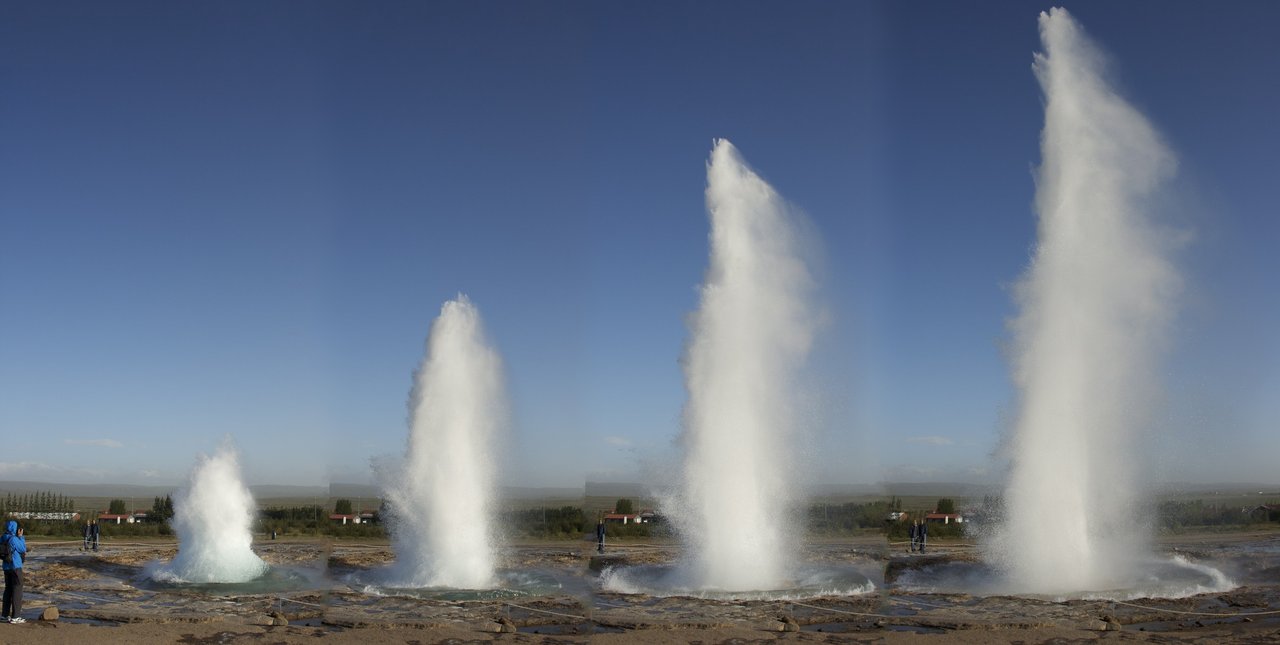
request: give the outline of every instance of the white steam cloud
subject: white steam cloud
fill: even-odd
[[[1133,578],[1130,568],[1143,548],[1145,528],[1136,507],[1142,483],[1141,452],[1135,441],[1148,423],[1157,388],[1156,368],[1181,282],[1171,260],[1172,237],[1151,211],[1152,198],[1175,169],[1175,159],[1149,122],[1108,86],[1102,56],[1065,9],[1054,9],[1039,18],[1044,53],[1035,55],[1034,70],[1046,99],[1041,164],[1037,176],[1038,248],[1016,291],[1021,313],[1013,321],[1013,378],[1020,391],[1020,404],[1012,446],[1013,468],[1006,496],[1006,520],[995,548],[1013,587],[1022,591],[1048,593],[1111,588]]]
[[[797,494],[796,453],[792,446],[797,422],[795,379],[813,344],[817,316],[811,303],[814,283],[795,229],[794,213],[779,195],[746,165],[733,144],[719,139],[708,164],[707,208],[711,219],[710,264],[701,292],[701,305],[690,321],[691,337],[683,362],[689,398],[684,413],[684,488],[674,516],[689,551],[693,586],[735,591],[775,589],[785,584],[794,553],[791,527]]]
[[[185,583],[237,583],[250,581],[264,574],[267,569],[266,563],[252,551],[251,527],[255,519],[256,507],[253,497],[241,478],[236,451],[228,439],[213,456],[201,455],[190,476],[188,486],[175,496],[173,525],[179,540],[179,552],[172,562],[155,570],[151,575],[158,580]]]
[[[491,521],[495,492],[495,441],[506,418],[501,359],[486,339],[478,310],[461,294],[456,300],[446,302],[430,331],[425,359],[418,371],[409,404],[410,430],[407,455],[402,468],[383,484],[391,506],[393,542],[397,556],[394,585],[403,586],[481,589],[495,585],[495,557]]]

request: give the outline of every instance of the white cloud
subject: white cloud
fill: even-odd
[[[92,446],[111,448],[122,448],[124,444],[116,440],[102,438],[104,439],[64,439],[63,443],[69,445]]]
[[[0,478],[12,480],[57,481],[61,483],[74,483],[101,476],[103,471],[67,467],[62,465],[53,465],[45,463],[28,461],[26,462],[0,462]]]
[[[932,435],[934,436],[926,436],[910,437],[905,440],[909,443],[922,444],[936,446],[950,445],[955,444],[953,440],[947,437]]]
[[[608,443],[615,446],[623,448],[632,446],[632,442],[624,437],[612,436],[608,436],[603,439]]]
[[[179,475],[160,470],[134,470],[127,467],[107,470],[94,468],[71,467],[60,464],[52,464],[34,461],[0,462],[0,481],[22,481],[64,484],[122,484],[167,485],[181,480]]]
[[[48,464],[33,462],[0,462],[0,476],[9,477],[20,475],[26,475],[36,473],[47,473],[64,471],[65,469],[52,466]]]

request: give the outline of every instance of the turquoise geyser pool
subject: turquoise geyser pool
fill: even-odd
[[[392,568],[352,574],[343,581],[352,588],[373,596],[395,596],[447,601],[492,600],[549,595],[565,593],[575,586],[586,588],[583,584],[574,585],[570,580],[546,570],[529,569],[513,570],[500,570],[496,573],[494,585],[488,588],[468,589],[440,586],[416,586],[397,579]]]

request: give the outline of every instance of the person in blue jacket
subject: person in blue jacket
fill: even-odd
[[[3,604],[0,613],[0,621],[18,624],[26,622],[20,615],[22,600],[23,572],[22,568],[24,557],[28,551],[23,531],[13,519],[7,522],[4,535],[0,536],[0,540],[7,544],[9,556],[3,562],[4,581]]]

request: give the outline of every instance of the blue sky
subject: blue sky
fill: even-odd
[[[444,301],[463,291],[475,301],[507,366],[513,422],[506,452],[509,482],[570,487],[588,478],[641,479],[671,459],[684,392],[678,361],[706,262],[705,163],[714,137],[727,137],[778,191],[807,213],[824,250],[821,297],[830,318],[813,362],[812,433],[805,441],[816,481],[975,480],[999,476],[996,452],[1014,401],[1003,356],[1011,293],[1034,244],[1033,180],[1043,115],[1031,64],[1041,3],[1003,3],[380,3],[376,11],[356,3],[0,3],[0,432],[0,479],[173,482],[227,433],[236,438],[250,482],[311,484],[367,477],[369,458],[403,452],[406,398],[429,326]],[[1156,124],[1180,158],[1180,173],[1169,194],[1168,220],[1193,236],[1177,259],[1188,283],[1164,372],[1168,397],[1151,453],[1166,480],[1276,480],[1271,456],[1280,452],[1280,296],[1277,277],[1280,54],[1268,29],[1280,16],[1275,3],[1069,2],[1067,7],[1111,56],[1122,92]]]

